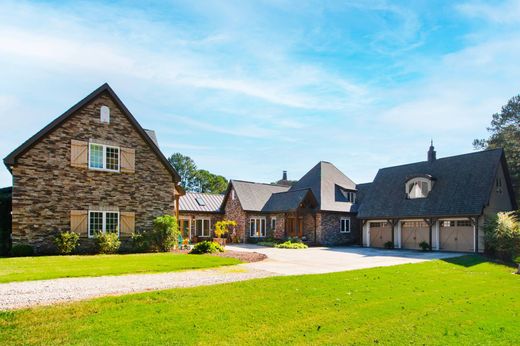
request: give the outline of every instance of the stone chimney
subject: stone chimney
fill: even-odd
[[[434,140],[431,140],[431,144],[428,153],[428,162],[434,162],[436,159],[436,151],[434,150],[433,141]]]
[[[282,180],[287,181],[287,171],[284,170],[283,173]]]

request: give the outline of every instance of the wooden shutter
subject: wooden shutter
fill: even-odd
[[[135,173],[135,149],[121,147],[120,149],[121,157],[121,172],[131,173]]]
[[[135,213],[133,212],[120,212],[120,237],[129,237],[134,232],[135,228]]]
[[[84,210],[71,210],[70,213],[70,230],[73,232],[77,233],[81,236],[87,237],[88,236],[87,232],[88,228],[88,211]]]
[[[83,168],[87,168],[88,162],[88,142],[80,141],[72,139],[71,142],[71,166]]]

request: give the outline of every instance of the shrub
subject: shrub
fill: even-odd
[[[11,251],[11,255],[15,257],[23,257],[32,256],[34,253],[33,247],[27,244],[17,244],[12,246]]]
[[[204,242],[197,243],[190,252],[190,254],[202,254],[211,253],[222,252],[224,251],[223,247],[219,244],[215,242],[209,241],[202,241]]]
[[[217,238],[221,238],[229,233],[231,227],[236,227],[237,225],[238,224],[234,221],[228,220],[223,220],[216,223],[215,224],[215,229],[214,233]]]
[[[59,254],[63,255],[67,255],[72,253],[76,248],[79,244],[79,234],[69,231],[65,231],[67,232],[62,232],[57,235],[54,239],[54,243],[56,246]]]
[[[257,242],[257,245],[270,247],[274,247],[277,243],[272,241],[259,241],[261,242]]]
[[[486,220],[484,227],[484,231],[486,250],[490,255],[497,257],[505,261],[511,262],[518,256],[520,256],[520,224],[514,212],[510,212],[506,213],[499,213]]]
[[[303,242],[294,242],[290,240],[286,241],[286,242],[274,245],[276,249],[277,248],[294,249],[304,249],[309,247],[307,245],[302,243]]]
[[[421,251],[427,251],[431,249],[429,243],[425,241],[421,241],[423,242],[419,243],[419,247],[423,250]]]
[[[117,252],[121,244],[117,233],[103,233],[97,232],[94,238],[97,248],[98,253],[103,254],[111,254]]]
[[[135,252],[147,252],[150,248],[149,238],[147,233],[145,232],[135,232],[131,234],[132,250]]]
[[[388,241],[384,243],[384,248],[387,249],[393,249],[394,247],[394,243],[392,241]]]
[[[180,234],[176,218],[170,215],[165,215],[155,218],[153,224],[153,230],[149,234],[149,238],[150,246],[157,251],[168,252],[174,247],[178,240],[178,237]]]

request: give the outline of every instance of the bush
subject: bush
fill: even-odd
[[[419,243],[419,247],[423,250],[421,251],[426,251],[431,250],[429,243],[425,241],[421,241],[423,242]]]
[[[500,259],[509,262],[513,261],[515,257],[520,256],[520,224],[514,212],[510,212],[506,213],[499,213],[487,220],[484,226],[484,230],[486,249],[487,253]]]
[[[272,241],[259,241],[261,242],[257,242],[256,244],[262,246],[273,247],[278,243],[276,243]]]
[[[97,248],[98,253],[103,254],[112,254],[117,252],[121,244],[117,233],[103,233],[97,232],[94,238]]]
[[[62,232],[57,235],[54,239],[54,243],[56,246],[58,253],[62,255],[67,255],[72,253],[76,248],[79,244],[79,234],[74,232],[66,231],[67,232]]]
[[[153,228],[152,232],[148,234],[149,238],[150,245],[153,249],[157,251],[168,252],[174,247],[178,240],[178,237],[180,234],[176,218],[170,215],[165,215],[155,218],[153,224]]]
[[[209,241],[202,241],[204,242],[197,243],[190,252],[190,254],[205,254],[210,253],[223,252],[224,251],[223,247],[219,244],[215,242]]]
[[[294,242],[290,240],[286,241],[286,242],[278,244],[275,245],[275,248],[296,249],[304,249],[309,247],[307,245],[302,243],[303,242]]]
[[[15,257],[25,257],[34,255],[34,252],[33,247],[27,244],[17,244],[12,246],[11,251],[11,255]]]
[[[384,243],[384,248],[387,249],[394,249],[394,243],[392,241],[388,241]]]
[[[149,238],[147,233],[145,232],[135,232],[131,234],[132,250],[135,252],[145,252],[149,251],[150,247]]]
[[[215,223],[215,229],[214,233],[217,238],[221,238],[229,233],[231,227],[235,228],[238,224],[234,221],[227,220],[223,220]]]

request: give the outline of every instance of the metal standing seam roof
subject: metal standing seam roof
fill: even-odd
[[[220,194],[200,193],[188,192],[179,198],[179,211],[183,211],[185,212],[189,211],[196,212],[208,212],[217,213],[221,212],[221,208],[224,197],[224,195]],[[204,205],[200,205],[196,200],[200,198]]]
[[[494,186],[494,182],[498,166],[502,163],[507,166],[502,149],[496,149],[437,159],[432,162],[426,161],[380,169],[373,182],[369,186],[359,208],[358,217],[364,219],[408,217],[463,216],[476,216],[481,214],[484,207],[488,204],[491,190]],[[412,176],[430,174],[435,181],[432,189],[426,198],[408,199],[405,190],[405,184]],[[507,184],[511,194],[512,191],[510,179],[505,168]],[[513,206],[517,204],[512,200]]]
[[[284,186],[236,180],[231,180],[230,183],[234,189],[237,197],[241,204],[243,210],[250,211],[261,211],[274,193],[285,192],[289,190],[289,186]]]

